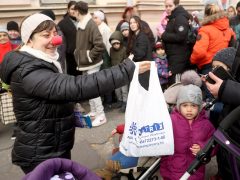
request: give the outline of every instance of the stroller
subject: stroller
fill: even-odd
[[[230,161],[230,165],[232,172],[233,178],[237,180],[239,180],[240,178],[240,174],[239,170],[237,166],[237,159],[240,160],[240,147],[234,144],[234,142],[230,139],[226,133],[226,131],[235,121],[239,120],[240,114],[240,106],[239,106],[233,110],[220,124],[218,128],[215,132],[213,136],[208,142],[202,150],[197,154],[196,158],[191,164],[180,180],[185,180],[189,178],[202,164],[207,164],[211,159],[211,155],[212,151],[217,144],[218,144],[230,152],[230,158],[229,156]]]
[[[160,158],[158,157],[143,157],[139,158],[135,157],[128,157],[124,155],[120,152],[118,147],[113,150],[113,154],[111,158],[113,160],[116,162],[116,160],[120,160],[120,162],[119,166],[117,164],[111,165],[115,168],[117,167],[121,167],[114,170],[116,171],[115,175],[110,179],[113,180],[119,180],[123,179],[134,180],[140,180],[138,179],[145,180],[147,179],[152,180],[158,180],[158,175],[157,177],[156,173],[159,169],[160,165]],[[120,143],[124,129],[124,124],[121,124],[117,126],[116,131],[112,134],[119,134],[118,141],[118,143]],[[114,150],[118,149],[118,151]],[[109,168],[112,169],[114,168]]]

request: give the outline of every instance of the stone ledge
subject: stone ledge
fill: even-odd
[[[1,7],[6,6],[27,6],[25,5],[31,6],[31,1],[29,0],[16,0],[18,1],[14,0],[1,0],[0,3],[0,5]]]

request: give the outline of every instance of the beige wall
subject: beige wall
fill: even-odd
[[[90,13],[96,10],[101,9],[105,12],[111,29],[114,30],[117,24],[121,19],[122,12],[128,3],[132,3],[136,5],[139,12],[140,17],[144,20],[148,22],[154,33],[155,33],[155,28],[159,20],[161,14],[164,9],[163,0],[127,0],[123,1],[119,0],[88,0],[90,9]],[[39,12],[44,9],[52,9],[55,13],[57,17],[57,22],[61,19],[63,15],[66,11],[66,8],[68,0],[0,0],[0,26],[5,25],[8,21],[12,20],[16,21],[20,23],[24,17],[31,14],[35,12]],[[186,9],[190,11],[197,10],[202,10],[203,6],[200,2],[200,0],[182,0],[181,3]]]

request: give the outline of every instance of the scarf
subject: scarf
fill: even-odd
[[[58,71],[61,73],[63,73],[60,63],[57,61],[59,57],[59,55],[57,51],[58,50],[56,50],[54,55],[52,56],[43,52],[39,50],[34,49],[26,45],[25,45],[21,47],[20,51],[23,51],[28,53],[34,56],[35,57],[52,64],[56,67],[57,67]]]

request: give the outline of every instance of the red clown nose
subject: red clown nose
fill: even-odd
[[[53,44],[51,45],[57,46],[62,44],[62,36],[57,35],[53,37],[51,43]]]

